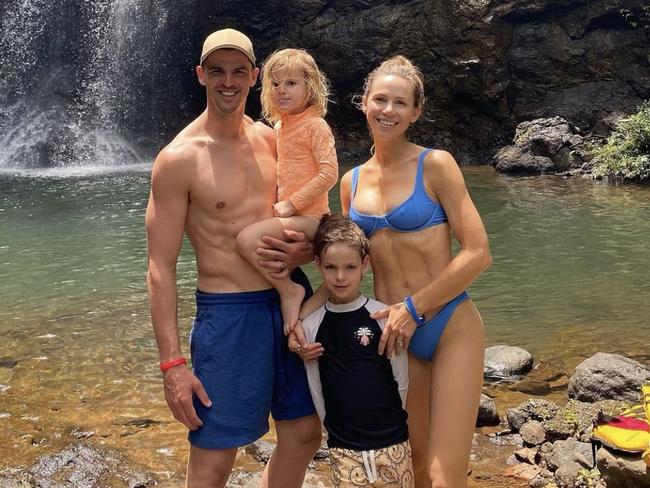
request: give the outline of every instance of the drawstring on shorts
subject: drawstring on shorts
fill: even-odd
[[[362,455],[364,466],[369,483],[372,483],[378,479],[377,470],[375,462],[375,451],[371,450],[367,451],[362,451]]]

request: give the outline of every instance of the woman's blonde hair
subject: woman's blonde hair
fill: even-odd
[[[302,49],[290,49],[277,50],[265,60],[261,70],[262,88],[261,94],[262,116],[272,124],[280,120],[280,112],[272,105],[271,94],[273,89],[272,82],[281,72],[295,71],[303,74],[307,89],[306,107],[313,106],[321,118],[326,114],[329,91],[329,83],[324,73],[320,71],[313,57],[306,51]]]
[[[394,75],[399,76],[407,80],[412,86],[414,90],[414,101],[415,107],[423,108],[425,101],[423,77],[422,73],[419,68],[412,63],[409,59],[401,55],[396,55],[384,61],[367,76],[364,83],[363,92],[364,97],[368,95],[372,83],[377,75]]]

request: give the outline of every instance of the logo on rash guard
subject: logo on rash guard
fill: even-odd
[[[370,340],[372,339],[374,335],[370,328],[366,327],[361,327],[356,331],[355,335],[361,345],[366,346],[370,344]]]

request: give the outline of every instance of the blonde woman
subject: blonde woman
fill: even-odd
[[[390,356],[408,350],[410,387],[407,403],[410,435],[417,487],[441,487],[460,488],[466,486],[469,457],[482,384],[484,333],[481,317],[465,290],[491,263],[488,241],[481,219],[469,195],[457,163],[447,151],[422,148],[408,140],[407,129],[420,117],[425,99],[421,72],[404,56],[394,56],[367,75],[361,104],[374,142],[374,152],[368,161],[344,175],[341,184],[342,210],[364,230],[370,239],[375,296],[380,301],[393,305],[377,314],[374,318],[388,317],[380,348]],[[451,233],[460,243],[460,251],[453,257],[451,251]]]

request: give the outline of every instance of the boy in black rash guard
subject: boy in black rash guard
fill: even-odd
[[[369,241],[359,227],[346,217],[336,214],[323,217],[315,236],[314,245],[316,267],[321,272],[328,295],[328,301],[302,321],[308,343],[321,343],[325,352],[318,359],[305,362],[310,390],[318,414],[328,433],[332,481],[335,488],[383,487],[406,488],[414,486],[410,447],[408,443],[407,413],[404,409],[408,384],[408,355],[403,351],[390,359],[377,353],[384,322],[371,319],[369,314],[386,306],[359,293],[359,284],[369,265]]]

